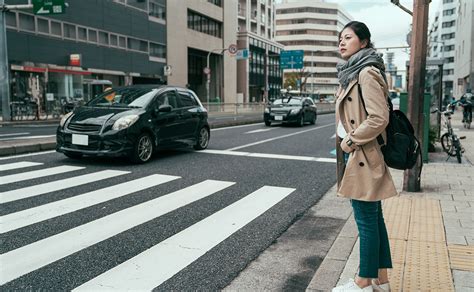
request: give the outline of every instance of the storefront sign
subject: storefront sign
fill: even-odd
[[[69,60],[69,65],[72,66],[79,66],[80,68],[81,64],[81,54],[71,54]]]

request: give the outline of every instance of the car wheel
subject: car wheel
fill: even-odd
[[[131,158],[132,162],[139,163],[144,163],[148,161],[152,156],[153,152],[153,142],[150,135],[147,133],[142,133],[138,138],[134,146],[133,151]]]
[[[271,122],[266,120],[265,121],[265,125],[267,126],[271,126]]]
[[[83,154],[82,153],[70,152],[64,152],[64,155],[68,157],[69,158],[74,159],[78,159],[82,158]]]
[[[317,118],[317,114],[315,113],[312,120],[311,119],[311,124],[313,124],[313,126],[316,122]]]
[[[301,127],[305,126],[304,125],[304,115],[301,115],[298,125]]]
[[[196,144],[194,145],[194,149],[198,150],[202,150],[207,148],[209,143],[210,136],[209,129],[206,127],[202,127],[199,131]]]

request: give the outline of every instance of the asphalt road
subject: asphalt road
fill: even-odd
[[[166,291],[199,290],[219,290],[227,286],[253,261],[324,195],[335,182],[335,158],[331,153],[334,147],[334,114],[319,116],[316,125],[301,127],[276,125],[268,128],[262,123],[211,130],[211,142],[207,150],[198,152],[187,149],[161,151],[148,164],[134,165],[120,159],[88,158],[73,160],[54,152],[0,158],[0,215],[1,265],[0,282],[3,290],[40,290],[141,289]],[[313,237],[324,237],[338,230],[335,222],[333,226],[312,226],[313,230],[299,230],[303,235],[309,231]]]

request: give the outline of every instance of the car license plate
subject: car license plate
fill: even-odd
[[[276,117],[275,115],[275,120],[279,121],[283,120],[283,116],[281,116],[277,115]]]
[[[79,145],[88,146],[88,135],[72,134],[72,144]]]

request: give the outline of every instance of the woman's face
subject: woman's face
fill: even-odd
[[[342,58],[346,60],[350,58],[353,54],[357,53],[360,49],[365,48],[367,45],[367,41],[365,40],[361,42],[359,38],[350,27],[347,27],[341,32],[339,42],[339,51],[341,55]]]

